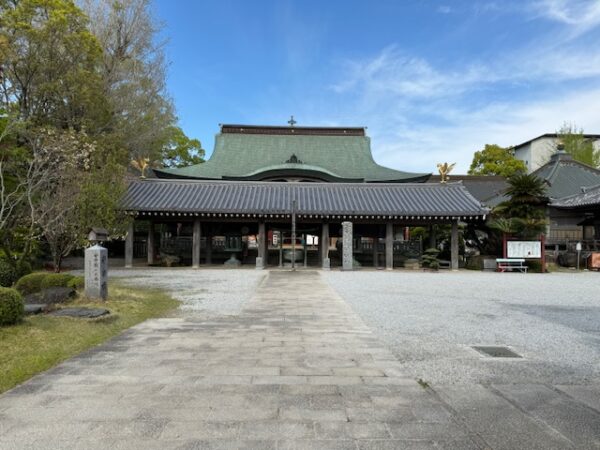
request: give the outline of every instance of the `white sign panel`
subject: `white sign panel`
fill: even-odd
[[[541,241],[507,241],[507,258],[541,258]]]

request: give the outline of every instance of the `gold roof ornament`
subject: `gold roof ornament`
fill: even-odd
[[[449,176],[448,175],[452,170],[454,167],[456,163],[449,164],[446,162],[442,164],[438,162],[437,167],[440,174],[440,181],[441,183],[445,183],[449,180]]]
[[[140,171],[140,176],[141,180],[146,178],[145,174],[146,170],[150,167],[150,158],[140,156],[135,159],[133,159],[130,163],[131,166],[139,171]]]

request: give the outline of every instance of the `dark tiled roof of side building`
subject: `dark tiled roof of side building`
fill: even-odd
[[[562,209],[590,208],[591,207],[600,208],[600,185],[592,186],[593,187],[583,188],[583,192],[582,192],[558,199],[552,201],[551,206]]]
[[[500,176],[482,175],[456,175],[450,174],[449,182],[460,181],[472,195],[486,206],[490,207],[494,207],[506,199],[503,194],[507,188],[508,184],[505,177]],[[427,183],[440,183],[440,175],[432,175]]]
[[[155,212],[245,214],[287,214],[291,212],[292,198],[297,201],[296,210],[298,214],[323,216],[334,215],[350,215],[422,217],[480,218],[488,213],[461,183],[434,184],[424,183],[378,184],[352,183],[322,183],[300,182],[296,183],[178,180],[148,179],[132,182],[129,186],[121,206],[124,211]]]
[[[600,183],[600,170],[572,159],[571,155],[563,151],[553,154],[550,161],[532,173],[545,180],[547,184],[547,196],[552,199],[558,199],[576,194],[581,193],[582,188],[599,185]]]

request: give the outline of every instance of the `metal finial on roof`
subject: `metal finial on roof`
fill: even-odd
[[[290,125],[290,127],[294,127],[294,126],[297,122],[298,121],[294,120],[294,116],[292,114],[291,117],[289,121],[288,122]]]

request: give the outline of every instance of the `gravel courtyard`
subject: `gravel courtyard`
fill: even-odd
[[[108,274],[112,278],[120,278],[129,285],[134,286],[163,289],[182,302],[180,309],[183,313],[195,312],[212,315],[236,315],[240,313],[244,305],[254,294],[258,286],[266,276],[267,272],[250,269],[237,269],[233,270],[222,268],[196,270],[187,268],[175,268],[171,269],[161,268],[137,268],[135,269],[111,269]]]
[[[403,372],[435,384],[497,383],[519,383],[536,382],[554,384],[575,384],[600,383],[600,273],[514,274],[510,273],[450,272],[429,273],[364,271],[351,273],[332,271],[321,274],[388,346],[401,361]],[[509,346],[524,359],[496,359],[484,357],[470,347],[474,345],[492,345]]]

